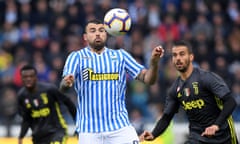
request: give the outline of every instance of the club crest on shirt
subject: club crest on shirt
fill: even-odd
[[[194,90],[194,94],[197,95],[199,94],[199,89],[198,82],[193,82],[192,85]]]
[[[117,56],[113,54],[110,55],[110,56],[112,60],[116,60],[117,58]]]
[[[91,58],[87,56],[83,56],[83,59],[89,59]]]

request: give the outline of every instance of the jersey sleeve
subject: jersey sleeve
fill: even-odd
[[[19,114],[22,118],[21,126],[19,136],[19,138],[23,138],[26,134],[30,126],[29,122],[30,124],[31,119],[28,114],[27,111],[22,104],[21,96],[18,94],[17,99],[18,97],[18,112]]]
[[[62,76],[64,77],[65,76],[71,74],[76,75],[77,71],[78,72],[77,68],[79,64],[80,58],[79,54],[77,52],[73,52],[69,54],[65,62],[65,63]]]
[[[54,96],[55,100],[59,102],[59,103],[63,103],[67,108],[71,115],[74,121],[75,121],[76,115],[76,109],[75,105],[69,97],[59,91],[57,88],[53,87],[52,87],[49,92],[50,92],[51,95]]]
[[[174,88],[172,87],[174,86],[172,86],[169,91],[168,94],[168,96],[166,98],[166,103],[164,109],[164,114],[173,115],[175,113],[177,113],[180,106],[180,105],[176,97],[176,93]]]
[[[230,93],[230,89],[229,88],[225,82],[221,77],[216,74],[212,72],[207,72],[209,73],[204,74],[203,79],[203,81],[202,79],[204,85],[215,95],[220,98],[222,98],[226,95]]]
[[[131,77],[135,79],[138,75],[145,67],[137,62],[129,53],[122,49],[120,50],[123,55],[123,58],[125,62],[126,68],[125,66],[126,71],[130,74]]]

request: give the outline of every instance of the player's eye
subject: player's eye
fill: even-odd
[[[180,56],[184,56],[185,54],[185,52],[180,52]]]
[[[101,28],[100,27],[99,32],[105,32],[106,31],[105,28]]]
[[[92,33],[96,31],[96,29],[94,28],[92,28],[88,31]]]
[[[172,53],[171,55],[172,57],[176,57],[178,55],[176,53]]]

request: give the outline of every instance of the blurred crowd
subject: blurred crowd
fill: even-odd
[[[204,69],[213,71],[222,76],[232,90],[234,96],[238,102],[238,106],[233,114],[234,121],[240,121],[240,0],[96,0],[0,0],[0,94],[0,122],[8,127],[12,124],[18,124],[20,119],[17,114],[16,93],[22,85],[19,69],[25,64],[31,62],[38,69],[38,80],[53,83],[58,86],[61,79],[62,70],[66,57],[71,51],[78,50],[86,46],[82,38],[83,30],[87,21],[91,19],[96,18],[103,20],[105,13],[112,8],[117,7],[127,9],[132,19],[132,25],[131,30],[127,35],[116,37],[109,36],[107,44],[110,48],[115,49],[124,48],[132,54],[136,60],[148,67],[150,55],[153,48],[158,45],[162,45],[166,53],[164,57],[160,62],[159,79],[155,85],[148,87],[137,80],[128,79],[127,105],[130,117],[135,127],[140,130],[145,122],[154,122],[161,115],[168,89],[172,82],[177,77],[177,73],[171,62],[169,51],[174,41],[181,39],[189,41],[193,46],[195,57],[195,65]],[[180,110],[175,119],[176,122],[182,122],[187,121],[184,113]],[[75,102],[76,96],[73,90],[68,93]]]

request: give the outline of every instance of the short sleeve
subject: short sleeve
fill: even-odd
[[[80,58],[80,57],[78,53],[77,52],[74,52],[70,53],[66,60],[64,67],[62,76],[64,77],[65,76],[69,74],[71,74],[76,75],[77,71],[78,73],[77,68],[79,64]]]
[[[121,52],[123,54],[123,58],[125,62],[126,67],[125,65],[126,72],[127,71],[130,75],[131,77],[135,79],[138,75],[145,67],[136,61],[129,53],[122,49]]]

